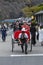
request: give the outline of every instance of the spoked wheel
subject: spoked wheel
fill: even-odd
[[[32,45],[30,40],[28,43],[28,51],[31,52],[32,50]]]
[[[30,40],[30,53],[32,50],[32,42]]]
[[[14,43],[13,38],[12,40],[12,51],[13,53]]]

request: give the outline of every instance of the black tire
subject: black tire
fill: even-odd
[[[32,50],[32,42],[30,42],[30,53]]]
[[[13,51],[14,45],[13,38],[12,41],[12,53]]]

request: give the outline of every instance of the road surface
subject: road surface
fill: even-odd
[[[6,42],[3,42],[1,38],[1,34],[0,37],[0,65],[43,65],[43,45],[42,47],[40,42],[39,44],[38,40],[35,46],[33,46],[32,52],[29,51],[30,47],[29,49],[30,46],[28,44],[28,54],[27,55],[21,52],[21,47],[16,44],[14,48],[14,52],[12,53],[11,49],[12,51],[11,39],[11,35],[8,35],[6,39]]]
[[[17,45],[19,44],[15,44],[14,48],[14,52],[12,54],[12,48],[11,39],[11,35],[8,35],[5,42],[2,41],[1,36],[0,37],[0,56],[6,56],[19,55],[23,55],[25,54],[20,51],[22,51],[20,46]],[[28,54],[43,54],[43,46],[41,46],[41,43],[37,42],[35,46],[34,45],[31,53],[29,50],[30,50],[30,46],[28,45]]]
[[[24,56],[26,57],[0,57],[0,65],[43,65],[43,56],[38,56],[34,57],[36,56],[32,57],[28,57]]]

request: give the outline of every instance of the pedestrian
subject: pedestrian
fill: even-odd
[[[36,30],[35,23],[31,23],[30,31],[31,33],[31,44],[35,45],[36,43]]]
[[[37,25],[36,28],[36,34],[37,32],[36,37],[38,41],[39,39],[39,25]]]
[[[41,44],[42,47],[43,45],[43,27],[41,26],[40,25],[39,32],[39,41]]]
[[[1,28],[2,38],[3,41],[7,40],[6,39],[6,35],[7,37],[6,30],[7,32],[5,25],[4,27],[4,23]]]
[[[24,44],[25,46],[25,54],[27,54],[27,46],[28,40],[28,36],[25,32],[25,28],[22,28],[22,33],[19,34],[19,41],[21,45],[22,52],[24,52]]]

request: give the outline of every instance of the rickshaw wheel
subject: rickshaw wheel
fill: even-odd
[[[12,40],[12,51],[13,53],[14,43],[13,38]]]
[[[30,53],[32,50],[32,43],[30,41]]]

